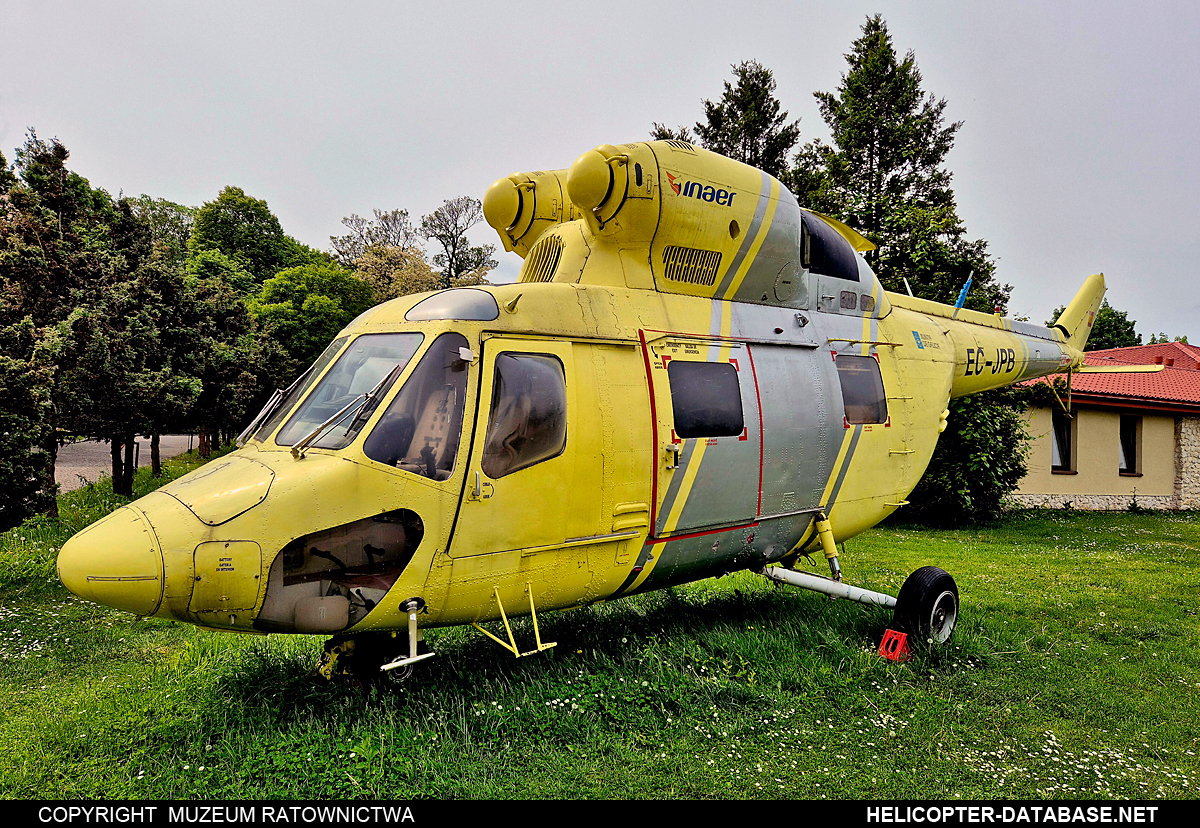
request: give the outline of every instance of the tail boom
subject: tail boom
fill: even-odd
[[[1083,365],[1083,349],[1104,294],[1104,282],[1102,274],[1089,277],[1053,327],[1045,327],[965,309],[956,311],[952,306],[893,293],[887,295],[893,306],[921,313],[934,322],[954,347],[954,374],[950,397],[957,397],[1001,387]]]

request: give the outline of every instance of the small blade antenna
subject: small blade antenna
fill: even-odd
[[[973,280],[973,270],[972,270],[962,288],[955,304],[955,310],[952,318],[957,318],[958,312],[963,308]]]

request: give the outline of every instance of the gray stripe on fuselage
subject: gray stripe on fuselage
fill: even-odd
[[[826,515],[831,511],[834,505],[848,471],[851,465],[856,447],[862,432],[862,425],[855,425],[845,460],[840,470],[834,486],[830,494],[830,497],[825,507]]]
[[[724,297],[730,286],[735,275],[758,233],[768,208],[770,200],[772,178],[766,172],[761,172],[762,180],[762,188],[751,224],[746,230],[736,255],[725,272],[721,282],[713,296],[719,298]]]
[[[633,567],[623,582],[608,598],[610,600],[621,596],[633,583],[641,573],[647,563],[651,560],[652,556],[653,547],[647,540],[640,551]]]

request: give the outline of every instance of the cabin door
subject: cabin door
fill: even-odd
[[[440,619],[467,621],[498,616],[498,596],[509,614],[528,613],[531,597],[539,610],[592,602],[618,586],[637,551],[636,540],[649,523],[651,441],[647,387],[641,351],[632,343],[570,342],[485,335],[482,346],[479,402],[463,495],[450,545],[452,587],[441,602]]]
[[[843,414],[835,388],[838,381],[835,366],[828,354],[803,346],[750,344],[760,392],[764,436],[760,517],[781,517],[819,507],[843,437]]]
[[[659,456],[656,463],[654,537],[663,538],[752,524],[757,520],[761,482],[761,426],[754,367],[746,343],[668,336],[646,342],[646,356],[653,389]]]
[[[598,515],[581,514],[571,506],[582,477],[586,478],[590,453],[584,449],[596,431],[596,408],[580,404],[574,344],[550,340],[527,340],[493,335],[483,340],[479,402],[464,493],[449,553],[455,558],[519,551],[530,555],[542,547],[560,545],[571,538],[597,534]]]

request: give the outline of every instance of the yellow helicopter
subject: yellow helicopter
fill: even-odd
[[[924,471],[948,418],[948,399],[1077,367],[1105,288],[1102,275],[1090,276],[1052,328],[886,292],[861,255],[872,244],[835,219],[802,209],[781,182],[759,170],[677,140],[597,146],[564,170],[513,174],[490,185],[483,202],[486,220],[524,261],[515,284],[453,289],[399,298],[370,309],[348,325],[301,378],[275,394],[238,440],[241,448],[114,512],[71,538],[57,557],[60,580],[78,596],[144,616],[178,620],[225,632],[331,634],[321,671],[372,673],[406,667],[431,655],[418,645],[426,628],[471,623],[518,657],[555,646],[541,638],[537,615],[746,569],[842,598],[895,607],[895,626],[941,643],[950,637],[959,613],[954,578],[933,566],[913,572],[896,598],[843,583],[837,546],[900,508]],[[509,618],[532,615],[533,649],[518,647]],[[809,551],[825,554],[830,577],[794,569]],[[504,638],[478,625],[499,619]]]

